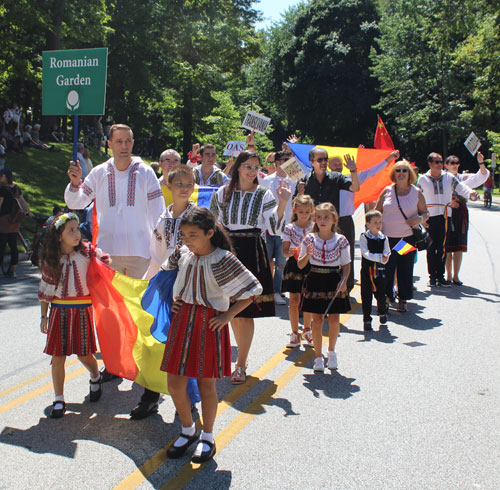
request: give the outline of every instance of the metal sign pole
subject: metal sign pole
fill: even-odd
[[[77,155],[78,135],[78,115],[74,115],[73,120],[73,161],[76,166],[77,162]]]

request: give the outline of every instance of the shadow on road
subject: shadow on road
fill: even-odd
[[[339,373],[338,370],[328,371],[326,369],[324,373],[320,373],[304,374],[304,386],[312,392],[315,398],[319,398],[322,394],[328,398],[339,399],[347,399],[351,397],[356,393],[360,391],[360,386],[353,384],[356,378],[348,378]]]

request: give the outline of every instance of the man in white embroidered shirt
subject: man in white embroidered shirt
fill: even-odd
[[[95,199],[99,229],[96,245],[111,256],[113,269],[135,278],[141,279],[148,268],[150,260],[149,250],[152,233],[159,217],[166,209],[158,180],[153,170],[138,157],[132,157],[132,150],[134,142],[131,127],[121,124],[115,124],[109,130],[109,145],[113,152],[113,158],[95,167],[82,183],[82,170],[80,164],[71,162],[68,171],[70,182],[65,191],[65,201],[70,209],[83,209]],[[159,394],[146,390],[137,409],[141,408],[139,415],[147,416],[158,407]],[[105,373],[105,380],[109,379],[109,373]],[[143,418],[134,416],[134,409],[131,414],[133,418]]]
[[[427,251],[427,261],[429,277],[429,286],[435,286],[450,287],[451,283],[444,278],[445,268],[446,246],[446,223],[451,215],[452,210],[450,206],[453,192],[467,199],[471,194],[476,195],[475,191],[456,179],[452,174],[443,171],[443,157],[439,154],[433,152],[428,155],[427,160],[430,170],[419,178],[418,185],[421,189],[426,201],[430,216],[427,222],[428,230],[432,242]]]

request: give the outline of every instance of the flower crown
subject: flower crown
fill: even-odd
[[[54,228],[57,230],[68,221],[71,220],[76,220],[78,224],[79,223],[79,219],[77,215],[75,213],[72,212],[63,214],[57,218],[54,224]]]

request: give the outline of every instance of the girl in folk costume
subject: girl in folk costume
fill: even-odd
[[[293,201],[293,213],[292,222],[286,225],[282,234],[283,248],[283,255],[288,258],[283,273],[282,292],[289,292],[289,315],[292,331],[290,335],[290,340],[286,347],[291,348],[298,347],[301,343],[301,335],[299,332],[299,307],[302,289],[305,277],[309,271],[310,265],[308,264],[303,270],[298,267],[297,260],[302,242],[307,234],[311,232],[313,225],[314,203],[313,199],[308,195],[298,195]],[[302,338],[308,346],[312,346],[313,342],[311,330],[311,318],[309,314],[304,314],[304,328],[302,334]]]
[[[57,419],[64,415],[66,407],[63,394],[64,386],[66,356],[75,354],[90,373],[90,401],[95,402],[100,399],[102,392],[102,382],[96,359],[93,355],[96,351],[96,343],[94,334],[92,304],[86,281],[87,272],[91,256],[95,256],[104,262],[109,263],[109,256],[102,253],[100,249],[94,248],[88,243],[82,243],[78,217],[73,213],[66,213],[55,219],[48,232],[45,240],[41,258],[42,276],[38,296],[41,303],[41,331],[47,335],[47,343],[44,352],[52,356],[52,376],[55,394],[55,399],[50,416]],[[48,315],[49,302],[51,307]]]
[[[262,293],[262,288],[255,276],[232,254],[229,239],[210,211],[200,207],[193,207],[180,221],[185,246],[176,250],[169,260],[170,267],[178,265],[179,271],[174,287],[173,317],[168,335],[161,369],[168,373],[168,387],[181,420],[182,426],[181,434],[167,451],[168,458],[177,458],[183,455],[189,446],[201,437],[191,461],[198,463],[211,459],[216,451],[212,432],[217,410],[216,378],[231,375],[231,352],[228,324],[234,317],[251,303],[254,296]],[[198,435],[193,421],[189,399],[186,393],[188,377],[197,377],[202,405],[203,431]]]
[[[263,293],[231,322],[238,348],[238,356],[231,380],[232,385],[246,382],[247,359],[254,332],[254,318],[274,316],[275,310],[273,280],[266,247],[262,234],[266,231],[273,235],[280,235],[285,224],[283,218],[287,202],[291,195],[290,184],[282,180],[277,189],[278,204],[271,191],[258,184],[257,176],[260,166],[260,157],[255,153],[244,151],[237,158],[234,164],[230,183],[220,188],[214,195],[211,202],[211,208],[216,218],[228,231],[237,257],[257,278],[263,287]]]
[[[324,363],[322,355],[322,336],[323,316],[328,307],[329,338],[328,357],[328,369],[337,369],[337,359],[335,348],[340,326],[339,321],[339,314],[350,310],[349,298],[347,292],[346,281],[349,274],[351,262],[349,244],[346,238],[336,232],[336,226],[338,222],[338,215],[334,206],[330,203],[325,202],[315,207],[315,222],[312,233],[308,234],[302,242],[298,264],[299,268],[303,269],[310,263],[311,268],[304,282],[303,304],[302,309],[304,313],[312,313],[313,321],[313,343],[315,352],[314,371],[324,371]],[[335,296],[334,302],[330,303]]]

